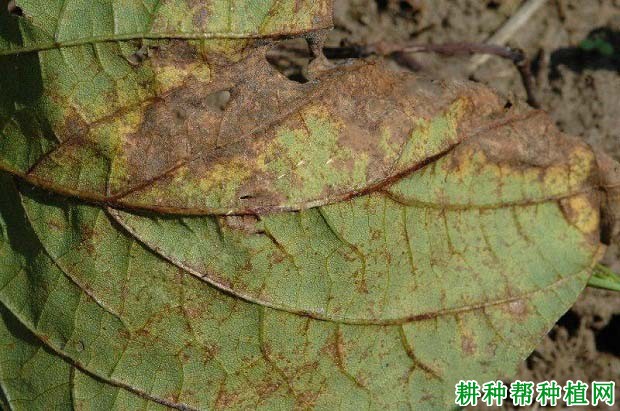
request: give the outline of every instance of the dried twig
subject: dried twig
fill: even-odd
[[[395,57],[401,62],[404,55],[409,55],[413,53],[428,52],[449,56],[480,54],[500,57],[512,61],[519,72],[527,97],[527,101],[532,107],[541,108],[534,90],[534,82],[530,67],[530,62],[523,51],[504,46],[476,43],[460,42],[456,43],[434,44],[420,44],[400,45],[388,43],[378,43],[364,46],[328,47],[323,50],[327,58],[334,58],[338,59],[347,58],[366,57],[372,55],[390,56]],[[407,59],[407,65],[415,65],[415,69],[419,70],[420,66],[412,59]]]
[[[323,47],[323,54],[328,59],[364,58],[374,55],[388,56],[414,71],[420,71],[422,67],[411,55],[415,53],[426,52],[436,53],[446,56],[473,55],[478,54],[490,56],[496,56],[512,61],[519,73],[527,96],[527,101],[532,107],[541,108],[534,89],[534,81],[530,66],[530,61],[522,50],[499,45],[476,43],[461,42],[438,44],[414,44],[402,45],[384,42],[379,42],[374,44],[362,45],[350,45],[339,47]],[[285,48],[274,54],[281,56],[287,53],[299,56],[309,54],[309,49],[297,46]]]
[[[493,34],[486,42],[487,44],[502,45],[506,45],[507,43],[520,28],[525,25],[538,10],[545,4],[547,0],[527,0],[502,26],[502,27]],[[489,57],[488,54],[478,56],[473,59],[469,67],[470,72],[474,72],[476,69],[487,61]]]
[[[490,56],[497,56],[512,61],[519,73],[527,96],[527,101],[533,108],[541,108],[534,90],[534,82],[530,67],[530,61],[522,50],[499,45],[472,43],[447,43],[435,45],[431,44],[423,45],[413,45],[403,49],[403,52],[411,53],[420,52],[433,52],[448,56],[452,56],[466,54],[474,54]]]

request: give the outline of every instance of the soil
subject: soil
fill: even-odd
[[[510,40],[509,45],[523,49],[531,57],[537,95],[542,106],[565,132],[579,136],[620,160],[620,0],[549,0]],[[411,43],[484,42],[522,6],[523,0],[336,0],[336,30],[330,34],[328,45],[362,45],[380,42],[399,44]],[[563,316],[530,357],[522,365],[516,379],[538,381],[554,379],[563,384],[568,379],[580,379],[586,382],[616,380],[616,385],[620,385],[620,294],[588,288],[571,310]],[[524,89],[517,71],[511,62],[493,57],[470,74],[471,57],[444,57],[426,54],[415,54],[415,65],[440,77],[468,77],[492,86],[511,99],[525,97]],[[620,250],[618,246],[611,246],[603,261],[620,273]],[[586,50],[585,39],[591,44],[605,45],[592,50]],[[617,386],[616,398],[620,400],[620,391]]]

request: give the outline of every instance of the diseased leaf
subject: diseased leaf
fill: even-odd
[[[395,74],[373,63],[359,63],[327,73],[318,80],[301,85],[288,80],[266,62],[263,49],[255,50],[233,66],[224,58],[205,61],[198,56],[197,44],[174,42],[160,45],[155,55],[137,69],[124,58],[118,44],[97,44],[98,54],[75,49],[41,52],[42,67],[55,73],[42,76],[53,80],[40,86],[42,96],[23,97],[39,86],[35,84],[15,88],[13,97],[6,100],[7,125],[1,137],[0,167],[50,190],[119,205],[188,214],[220,214],[306,208],[341,200],[387,182],[449,149],[466,135],[490,126],[503,109],[499,99],[480,88],[459,84],[439,85],[410,74]],[[73,70],[93,71],[89,77],[71,75]],[[98,69],[104,55],[109,57],[110,68]],[[16,100],[27,100],[24,109],[15,113]],[[217,99],[230,94],[230,100],[223,109]],[[373,84],[373,88],[362,88],[362,84]],[[68,54],[77,58],[69,63]]]
[[[66,409],[71,408],[71,389],[70,385],[71,371],[71,366],[46,350],[43,344],[24,328],[17,320],[4,306],[0,304],[0,382],[0,396],[3,400],[0,405],[6,405],[7,409],[39,410]]]
[[[394,73],[373,62],[360,62],[327,72],[305,85],[287,80],[265,61],[265,48],[248,48],[245,42],[225,43],[166,39],[149,42],[146,61],[136,65],[133,59],[142,46],[129,42],[102,42],[92,38],[87,44],[3,57],[5,64],[0,64],[0,87],[8,93],[0,102],[0,121],[5,125],[0,133],[0,167],[33,183],[54,191],[119,206],[186,214],[236,214],[303,209],[336,202],[385,186],[429,162],[463,140],[506,122],[515,122],[524,114],[504,109],[500,99],[483,87],[459,83],[439,84],[411,74]],[[14,72],[27,73],[20,82],[14,82]],[[6,17],[13,24],[22,18]]]
[[[454,383],[462,379],[487,380],[508,377],[583,290],[606,245],[618,232],[620,167],[579,140],[561,134],[544,113],[510,106],[486,87],[466,82],[438,82],[416,75],[390,71],[377,61],[357,61],[331,67],[319,56],[306,84],[287,80],[264,58],[272,37],[311,34],[317,51],[317,32],[331,25],[331,1],[81,1],[48,2],[20,0],[21,18],[0,7],[0,279],[0,403],[15,410],[46,409],[405,409],[444,410],[453,404]]]
[[[332,0],[246,0],[242,1],[220,0],[193,1],[189,0],[99,0],[94,2],[86,0],[17,0],[15,6],[20,8],[22,16],[18,19],[9,15],[5,0],[0,15],[0,54],[12,54],[109,41],[168,38],[191,39],[228,39],[288,36],[332,28]]]
[[[141,241],[169,261],[220,288],[244,299],[289,311],[332,320],[365,323],[390,323],[526,295],[563,277],[590,268],[598,256],[599,246],[598,194],[593,191],[596,168],[594,156],[586,145],[559,135],[541,114],[513,121],[461,144],[443,157],[378,192],[298,213],[282,213],[254,216],[223,216],[177,218],[137,215],[118,211],[114,213],[118,221]],[[540,129],[548,130],[544,141],[537,136]],[[459,280],[459,287],[450,287],[451,279]]]
[[[14,217],[16,199],[8,199],[3,218],[7,227],[26,223],[32,227],[30,244],[42,244],[36,254],[32,245],[20,255],[20,246],[4,247],[4,252],[19,261],[6,275],[0,301],[49,347],[96,377],[163,404],[198,408],[311,407],[320,408],[343,402],[353,407],[392,408],[407,404],[428,409],[442,409],[453,400],[451,387],[457,380],[472,375],[494,379],[517,365],[583,288],[597,255],[597,211],[588,207],[588,195],[566,192],[566,199],[491,207],[485,210],[472,205],[454,210],[451,233],[464,236],[455,246],[470,248],[466,254],[442,245],[449,211],[425,205],[405,206],[390,199],[389,193],[367,195],[341,207],[337,204],[302,212],[267,216],[265,226],[282,224],[280,251],[296,257],[296,251],[286,249],[287,236],[300,239],[285,228],[293,222],[316,219],[318,212],[344,221],[343,210],[365,218],[369,231],[359,222],[331,226],[333,231],[318,232],[299,243],[312,250],[323,242],[327,254],[328,237],[342,237],[340,246],[356,246],[352,239],[356,237],[368,266],[386,264],[387,272],[371,268],[366,271],[366,292],[351,278],[350,290],[333,294],[332,301],[354,310],[339,316],[325,310],[325,322],[308,317],[303,304],[319,295],[313,287],[321,282],[304,280],[313,270],[311,257],[299,258],[300,273],[293,274],[306,286],[298,288],[294,312],[273,309],[228,295],[158,257],[126,233],[101,208],[70,203],[40,195],[35,191],[23,196],[24,211]],[[510,254],[518,260],[524,253],[522,272],[492,273],[494,250],[485,243],[500,244],[499,238],[528,244]],[[385,240],[398,232],[379,218],[372,233],[369,226],[378,214],[371,206],[411,217],[403,228],[424,236]],[[508,229],[487,240],[467,232],[475,225],[488,222],[495,231],[499,223]],[[420,294],[398,295],[394,291],[427,277],[436,284],[419,284]],[[450,287],[456,275],[462,282],[477,281],[476,287]],[[188,218],[162,223],[192,229]],[[229,224],[227,229],[250,236],[245,225]],[[216,224],[213,217],[194,217],[194,224]],[[153,226],[152,219],[136,216],[128,220]],[[409,251],[419,256],[419,269],[412,269]],[[467,146],[444,159],[454,165],[460,151],[467,153]],[[23,294],[22,289],[39,290],[37,299]],[[556,224],[563,241],[551,241]],[[506,217],[498,223],[494,214],[504,208]],[[407,178],[431,174],[425,168]],[[523,268],[543,266],[533,275]],[[276,269],[263,271],[263,276],[278,275]],[[389,286],[393,263],[395,287]],[[385,311],[401,317],[380,318]],[[390,262],[381,259],[394,249]],[[504,224],[513,215],[515,226]],[[376,299],[376,307],[363,298]],[[15,241],[8,235],[5,246]],[[26,225],[18,232],[30,232]],[[276,238],[263,235],[270,243]],[[536,256],[544,246],[544,256]],[[394,247],[408,245],[401,251]]]
[[[24,17],[9,16],[6,8],[0,8],[0,36],[7,44],[0,43],[0,87],[4,95],[0,103],[0,167],[56,191],[96,199],[120,198],[149,186],[148,180],[171,174],[185,162],[196,162],[195,157],[206,156],[217,146],[227,145],[235,140],[233,133],[251,133],[270,124],[268,110],[281,111],[304,91],[293,83],[277,88],[275,82],[285,83],[285,78],[267,64],[261,51],[245,51],[255,37],[307,33],[331,25],[331,1],[264,1],[234,2],[217,0],[200,2],[170,1],[140,3],[102,1],[92,8],[78,0],[54,3],[36,1],[19,2]],[[231,91],[240,95],[231,102],[231,113],[224,113],[217,100],[219,93]],[[51,30],[52,46],[37,38],[40,26]],[[179,202],[185,197],[172,199],[168,208],[192,208]],[[235,125],[240,113],[249,118],[243,128]],[[163,145],[169,150],[171,139],[175,141],[175,149],[164,155],[159,152]],[[206,14],[208,23],[205,28],[196,16]],[[140,8],[144,13],[120,13],[132,8]],[[220,36],[216,29],[223,24],[225,29]],[[262,87],[255,87],[256,80],[263,80]],[[153,207],[157,204],[146,203],[141,206]],[[256,106],[256,101],[263,101],[264,106]],[[160,124],[152,123],[152,119],[160,119]],[[302,104],[298,100],[291,109]],[[239,37],[247,40],[230,40]]]

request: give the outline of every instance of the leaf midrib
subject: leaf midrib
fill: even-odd
[[[148,40],[164,40],[168,39],[172,40],[176,39],[183,40],[221,40],[225,39],[236,40],[249,40],[266,39],[275,40],[301,36],[328,29],[332,26],[322,26],[308,29],[293,31],[271,33],[267,35],[253,32],[213,32],[209,33],[199,32],[173,32],[151,33],[135,33],[121,34],[106,36],[96,36],[86,37],[70,41],[51,41],[34,46],[24,47],[18,47],[10,49],[0,50],[0,56],[23,54],[37,52],[41,52],[54,49],[76,47],[91,44],[137,40],[141,39]]]

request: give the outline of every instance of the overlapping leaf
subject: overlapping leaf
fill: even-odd
[[[155,218],[105,210],[22,190],[23,210],[16,210],[18,195],[6,178],[3,185],[11,195],[4,201],[2,216],[7,231],[2,252],[6,259],[0,300],[49,350],[98,380],[89,385],[111,384],[111,390],[122,390],[174,408],[330,408],[339,403],[344,409],[410,407],[440,410],[451,402],[453,382],[473,374],[485,379],[501,376],[522,359],[583,288],[599,252],[596,195],[587,189],[593,157],[583,145],[568,145],[564,163],[524,167],[522,162],[490,175],[479,171],[499,167],[498,155],[482,139],[460,146],[449,155],[402,180],[384,192],[307,211],[261,216],[261,221],[240,220],[236,217]],[[227,289],[211,278],[212,287],[180,264],[186,244],[171,246],[185,237],[199,249],[249,267],[245,274],[229,280]],[[456,169],[475,186],[505,187],[507,199],[491,205],[476,196],[456,198],[449,181]],[[547,200],[536,190],[529,191],[532,173],[538,175],[541,189],[555,179],[572,181]],[[237,281],[246,281],[264,291],[253,299],[239,294],[241,285]],[[412,181],[429,178],[445,181],[425,193]],[[517,153],[524,147],[521,134],[507,133]],[[221,275],[238,272],[234,263],[221,269]],[[116,222],[131,226],[133,237]],[[292,279],[302,284],[291,289]],[[151,242],[163,235],[158,246]]]
[[[123,389],[102,383],[91,375],[86,374],[66,361],[61,360],[19,322],[4,306],[0,305],[0,314],[3,318],[0,322],[0,375],[3,380],[0,405],[9,409],[44,410],[57,409],[98,409],[115,410],[138,409],[158,410],[170,408],[148,400]]]
[[[11,409],[446,409],[453,401],[454,383],[461,379],[490,379],[509,375],[582,290],[603,248],[600,242],[614,226],[614,198],[599,191],[617,180],[587,145],[559,133],[544,114],[507,106],[487,88],[467,83],[439,83],[408,74],[390,72],[377,62],[355,62],[323,72],[305,84],[288,81],[265,61],[265,50],[251,39],[292,35],[324,28],[329,24],[329,1],[227,1],[95,2],[48,2],[22,0],[20,18],[0,11],[0,167],[8,173],[0,174],[0,403]]]
[[[598,242],[598,194],[594,192],[596,165],[593,154],[583,143],[566,144],[543,116],[538,115],[524,120],[511,120],[499,129],[489,130],[456,148],[447,156],[375,193],[299,213],[282,213],[257,216],[189,218],[147,217],[121,212],[114,213],[118,221],[143,242],[169,261],[203,279],[242,298],[290,311],[310,314],[315,317],[364,323],[398,322],[439,310],[447,311],[531,292],[558,279],[553,273],[581,270],[590,265]],[[438,287],[438,278],[446,280],[459,277],[459,288]],[[537,131],[547,129],[545,140],[538,139]]]

